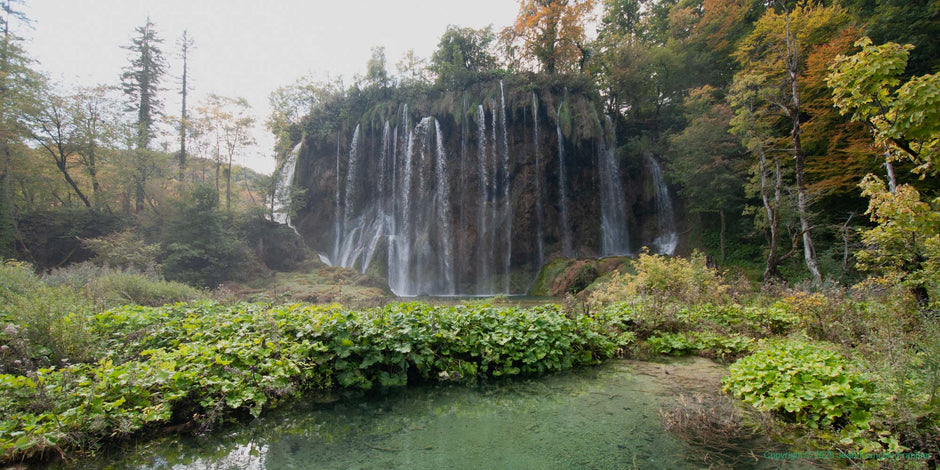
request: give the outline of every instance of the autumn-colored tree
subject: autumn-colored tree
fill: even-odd
[[[849,21],[847,13],[841,8],[802,3],[791,8],[781,0],[776,3],[780,11],[768,10],[755,25],[755,29],[739,46],[736,52],[736,59],[743,69],[739,74],[760,76],[765,88],[758,94],[774,108],[782,126],[785,121],[789,128],[789,151],[793,157],[797,199],[796,210],[799,217],[804,259],[808,270],[817,283],[822,279],[811,234],[812,226],[809,219],[809,207],[810,203],[805,176],[806,153],[802,144],[803,123],[805,118],[801,92],[801,81],[807,57],[815,48],[830,41]]]
[[[520,9],[514,25],[505,29],[503,33],[503,40],[509,44],[520,42],[524,58],[536,61],[544,72],[549,73],[578,71],[583,69],[585,61],[588,57],[586,42],[585,25],[595,5],[595,0],[520,0]]]

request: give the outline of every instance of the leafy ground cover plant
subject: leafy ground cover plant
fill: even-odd
[[[724,390],[761,411],[771,412],[789,422],[796,423],[817,430],[818,436],[837,435],[839,443],[846,446],[854,446],[868,452],[877,451],[896,452],[902,450],[897,441],[890,434],[883,436],[877,434],[872,417],[872,410],[878,410],[883,404],[883,398],[874,392],[874,384],[860,374],[853,371],[849,361],[840,354],[817,344],[798,340],[766,341],[755,353],[738,361],[731,366],[729,375],[723,381]]]
[[[337,306],[270,306],[259,304],[222,305],[206,303],[168,305],[159,308],[128,306],[94,315],[89,323],[105,349],[96,362],[43,368],[24,375],[0,374],[0,460],[7,462],[54,452],[93,450],[105,439],[130,435],[179,421],[208,426],[243,414],[256,416],[285,397],[334,386],[361,389],[403,385],[418,380],[470,381],[485,378],[540,374],[598,362],[613,355],[624,332],[588,316],[569,317],[556,305],[526,308],[488,306],[432,306],[421,303],[396,304],[363,311],[350,311]]]

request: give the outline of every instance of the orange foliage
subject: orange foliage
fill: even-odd
[[[568,71],[577,70],[582,64],[584,57],[582,48],[585,43],[584,25],[594,8],[595,0],[520,0],[520,8],[515,24],[504,32],[504,37],[520,40],[523,51],[527,57],[538,61],[545,72]]]
[[[872,139],[864,126],[841,116],[832,105],[832,94],[826,83],[826,77],[836,56],[847,53],[860,35],[858,28],[846,28],[827,42],[814,47],[807,57],[805,69],[800,79],[801,91],[804,101],[803,111],[810,117],[803,125],[804,138],[809,152],[806,170],[811,182],[810,189],[814,192],[842,194],[857,192],[858,184],[864,175],[876,170],[873,155],[879,153],[871,147]]]

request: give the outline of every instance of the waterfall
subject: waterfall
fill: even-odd
[[[534,89],[532,92],[532,103],[534,143],[535,167],[536,210],[536,238],[539,269],[544,263],[544,244],[542,232],[542,228],[545,224],[544,219],[544,214],[541,183],[542,177],[542,169],[540,153],[540,133],[538,121],[538,101]]]
[[[387,235],[388,217],[385,210],[385,200],[380,197],[367,198],[364,202],[360,187],[361,173],[361,148],[360,126],[357,125],[353,134],[348,158],[342,223],[339,227],[338,245],[334,246],[334,256],[331,260],[332,265],[357,269],[364,273],[371,263],[382,239]],[[384,178],[379,177],[378,193],[382,195]],[[384,167],[385,163],[380,151],[380,168]],[[388,130],[386,125],[383,140],[384,147]]]
[[[500,80],[500,102],[501,112],[502,150],[502,174],[503,196],[503,212],[505,243],[504,272],[505,276],[504,283],[504,292],[510,292],[510,286],[511,263],[512,251],[512,220],[511,195],[510,160],[506,120],[506,111],[502,80]]]
[[[671,197],[662,175],[661,167],[652,155],[646,154],[644,157],[650,169],[653,192],[653,199],[655,204],[657,216],[657,232],[656,237],[652,242],[654,250],[660,254],[673,255],[678,244],[678,234],[675,223]]]
[[[301,213],[305,216],[304,235],[327,253],[330,264],[387,277],[389,287],[397,296],[442,295],[486,295],[518,293],[518,280],[531,274],[532,278],[551,255],[573,256],[586,253],[602,256],[631,254],[630,231],[643,234],[643,241],[658,252],[671,253],[676,250],[676,217],[657,162],[644,154],[631,157],[647,179],[646,210],[636,219],[630,212],[639,191],[630,191],[635,172],[621,167],[628,156],[616,154],[616,130],[611,119],[594,115],[601,132],[592,139],[572,125],[592,116],[580,114],[592,107],[578,95],[560,96],[533,90],[528,97],[494,80],[483,96],[455,95],[446,107],[420,107],[436,111],[420,115],[403,102],[397,109],[382,107],[337,131],[337,136],[305,138],[302,160],[296,162],[301,146],[281,167],[276,198],[285,199],[292,165],[298,168],[297,178],[309,178],[308,205]],[[272,206],[272,218],[287,217],[288,209]],[[555,135],[549,126],[553,113],[556,119]]]
[[[274,197],[272,203],[272,209],[271,220],[278,223],[286,225],[291,228],[296,232],[297,231],[290,219],[291,195],[291,187],[293,183],[296,163],[299,154],[303,143],[303,137],[289,154],[283,164],[280,170],[279,177],[275,184]]]
[[[567,188],[567,180],[565,168],[565,157],[564,138],[561,126],[561,112],[564,102],[562,102],[558,108],[556,120],[556,127],[558,146],[558,153],[559,167],[558,180],[561,218],[560,227],[562,238],[562,256],[569,257],[573,254],[572,244],[569,220]]]
[[[477,272],[477,287],[479,295],[486,293],[485,287],[489,277],[489,258],[490,248],[492,244],[489,238],[488,221],[489,211],[487,210],[490,181],[487,174],[487,154],[486,123],[485,111],[482,104],[477,107],[478,153],[480,186],[479,223],[477,241],[479,268]]]
[[[443,138],[439,123],[435,119],[436,155],[436,189],[433,193],[437,200],[438,221],[441,230],[440,239],[442,246],[440,261],[443,265],[446,294],[455,294],[454,273],[454,234],[451,228],[450,191],[450,185],[446,167],[446,155]]]
[[[339,251],[343,229],[342,224],[341,182],[340,155],[340,141],[342,132],[337,132],[336,157],[335,173],[336,171],[335,193],[334,228],[334,238],[333,247],[330,265],[332,266],[339,257]]]
[[[627,216],[620,170],[616,155],[616,133],[612,120],[607,115],[603,136],[600,140],[599,151],[599,164],[601,212],[601,229],[602,241],[601,252],[603,256],[622,255],[630,254],[629,236],[627,222]]]

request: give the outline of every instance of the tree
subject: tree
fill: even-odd
[[[385,47],[373,47],[371,51],[371,56],[367,64],[367,71],[365,79],[367,85],[373,87],[384,88],[388,86],[390,81],[386,65]]]
[[[841,56],[835,61],[827,80],[833,91],[833,102],[842,114],[851,114],[851,120],[865,123],[873,134],[878,144],[889,147],[888,157],[893,160],[908,159],[917,165],[916,171],[920,173],[935,173],[940,155],[940,73],[915,77],[901,84],[900,76],[905,69],[912,46],[890,43],[875,47],[868,37],[859,40],[856,44],[862,50],[850,57]]]
[[[940,4],[934,0],[840,0],[840,4],[850,11],[864,29],[863,34],[880,44],[890,42],[901,44],[912,44],[914,48],[908,62],[907,73],[911,75],[924,75],[940,70],[940,44],[936,39],[940,34]]]
[[[149,17],[143,26],[136,28],[137,36],[133,38],[130,45],[123,48],[131,52],[131,63],[124,68],[122,76],[123,89],[129,100],[128,110],[137,113],[136,126],[135,159],[149,159],[145,154],[155,133],[155,123],[162,110],[162,102],[158,96],[160,81],[166,69],[166,65],[160,47],[162,40],[157,34]],[[134,176],[135,190],[135,212],[141,212],[144,208],[146,182],[148,177],[147,173],[138,171]],[[135,165],[137,169],[143,169],[150,165]]]
[[[855,44],[862,49],[852,56],[839,56],[832,66],[828,81],[833,90],[833,101],[843,114],[851,114],[851,119],[868,124],[878,144],[887,148],[889,157],[896,160],[909,159],[917,165],[914,171],[923,175],[938,174],[937,160],[940,155],[940,74],[916,76],[902,83],[900,77],[906,67],[909,54],[914,46],[889,43],[875,47],[869,38],[862,38]],[[906,184],[888,190],[882,181],[869,174],[862,182],[863,195],[870,197],[868,213],[877,226],[862,233],[866,248],[857,254],[860,269],[879,272],[900,279],[901,283],[909,288],[923,311],[935,304],[940,283],[940,198],[924,201],[919,191]]]
[[[23,110],[35,96],[35,89],[38,82],[38,75],[32,68],[32,61],[22,47],[23,39],[15,33],[11,21],[29,22],[24,14],[14,9],[15,0],[4,0],[0,5],[0,35],[0,103],[0,155],[3,160],[0,169],[0,256],[13,256],[16,235],[15,208],[13,202],[13,191],[12,174],[14,170],[12,163],[17,148],[21,148],[23,139],[27,136],[22,118],[25,114]]]
[[[795,253],[795,249],[785,254],[781,254],[781,230],[783,202],[783,173],[779,152],[771,152],[774,139],[771,131],[769,115],[773,112],[767,102],[762,96],[766,89],[764,74],[737,73],[728,96],[728,101],[735,115],[730,122],[730,131],[741,139],[742,146],[758,160],[751,168],[756,180],[752,186],[756,187],[764,209],[762,217],[756,217],[755,222],[767,231],[768,250],[763,277],[765,284],[780,278],[779,265]]]
[[[491,71],[496,65],[496,59],[491,49],[496,36],[490,27],[480,29],[462,28],[450,24],[439,40],[438,46],[432,56],[430,68],[437,76],[438,82],[447,89],[458,89],[475,80],[482,74]]]
[[[744,69],[739,74],[761,75],[766,88],[760,95],[776,109],[780,118],[789,121],[789,143],[794,162],[797,198],[796,210],[799,217],[804,259],[808,270],[818,284],[822,279],[811,234],[812,228],[809,218],[809,199],[805,177],[806,156],[802,142],[804,111],[801,103],[800,80],[808,53],[816,47],[829,41],[848,21],[847,14],[841,8],[800,4],[791,9],[781,0],[777,0],[780,11],[768,10],[757,23],[753,32],[741,43],[736,52],[736,58]]]
[[[188,120],[187,98],[188,96],[188,62],[189,52],[194,48],[194,41],[188,36],[188,32],[184,30],[183,35],[180,41],[180,54],[182,61],[183,69],[181,79],[181,111],[179,127],[180,139],[180,148],[178,156],[178,179],[182,182],[186,165],[187,153],[186,147],[187,137],[187,130],[191,125]]]
[[[430,69],[426,60],[417,56],[412,48],[405,52],[401,58],[396,64],[396,68],[398,75],[399,84],[404,87],[408,87],[428,84],[431,80],[429,76]]]
[[[91,208],[92,204],[69,172],[73,161],[81,147],[78,125],[73,114],[69,110],[69,103],[67,99],[48,90],[43,103],[32,113],[32,137],[45,154],[52,158],[56,167],[69,185],[85,206]]]
[[[164,258],[162,264],[162,270],[167,279],[204,287],[216,287],[223,281],[233,278],[250,256],[242,242],[225,226],[223,217],[218,210],[219,197],[212,187],[204,184],[198,184],[175,205],[175,211],[168,218],[164,235]]]
[[[585,26],[594,7],[595,0],[520,0],[520,9],[514,25],[504,30],[504,41],[511,43],[520,42],[525,57],[533,59],[538,62],[543,72],[549,73],[579,71],[583,69],[584,62],[587,58]]]
[[[98,208],[102,207],[102,186],[98,176],[101,164],[102,149],[106,153],[116,145],[122,123],[121,118],[114,110],[119,109],[118,100],[113,94],[115,88],[105,85],[101,85],[91,88],[81,88],[73,96],[73,106],[72,111],[77,132],[79,145],[78,156],[88,175],[92,185],[92,199],[94,207]]]
[[[244,98],[232,98],[211,94],[197,109],[197,125],[203,138],[207,140],[206,148],[213,149],[216,168],[216,195],[220,192],[221,176],[224,172],[226,184],[225,194],[226,198],[226,209],[231,210],[231,182],[233,161],[238,152],[243,148],[254,143],[254,137],[250,134],[255,122],[254,118],[250,113],[251,107]]]

